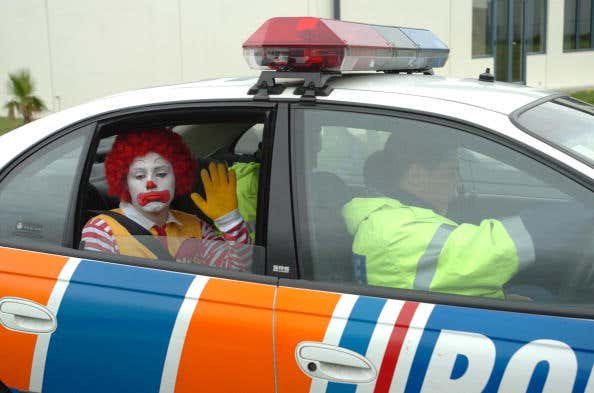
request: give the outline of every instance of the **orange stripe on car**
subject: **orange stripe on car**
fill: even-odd
[[[300,341],[313,341],[322,342],[328,325],[341,294],[281,287],[280,286],[277,298],[276,325],[276,344],[277,352],[278,392],[310,392],[311,378],[305,375],[298,367],[295,356],[295,348]]]
[[[190,322],[178,370],[175,392],[179,393],[192,392],[224,392],[261,393],[274,392],[274,386],[272,340],[272,310],[275,286],[211,278],[204,288]]]
[[[2,283],[0,287],[0,297],[17,297],[33,301],[46,306],[58,277],[68,258],[66,257],[0,247],[0,279]],[[0,377],[5,384],[15,388],[25,390],[29,389],[30,375],[37,335],[12,331],[0,326],[0,360]]]

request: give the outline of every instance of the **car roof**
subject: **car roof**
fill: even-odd
[[[339,89],[348,89],[368,91],[377,91],[431,98],[456,102],[502,113],[507,115],[519,108],[538,100],[556,93],[549,91],[528,87],[523,85],[499,82],[483,82],[476,79],[459,79],[436,76],[414,74],[410,75],[404,74],[377,74],[373,75],[354,75],[332,80],[332,87]]]
[[[334,89],[340,89],[401,94],[450,101],[482,108],[508,115],[519,108],[535,101],[558,93],[552,91],[530,87],[518,84],[499,82],[483,82],[473,78],[460,79],[431,75],[410,74],[358,73],[352,73],[328,80],[328,86]],[[190,83],[168,86],[171,89],[182,89],[206,87],[228,87],[233,86],[239,89],[242,95],[259,80],[255,77],[241,77],[237,78],[222,78],[206,80]],[[290,88],[282,94],[273,97],[277,98],[295,98]]]

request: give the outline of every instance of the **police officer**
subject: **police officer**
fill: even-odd
[[[368,160],[367,177],[375,171],[374,179],[368,179],[371,186],[378,190],[378,195],[353,199],[343,207],[343,214],[348,230],[354,237],[352,246],[355,280],[370,285],[423,290],[496,298],[504,298],[503,286],[519,271],[565,250],[577,249],[579,236],[593,222],[592,213],[576,202],[563,205],[534,207],[516,216],[503,219],[484,219],[477,225],[465,223],[459,224],[446,217],[448,206],[455,193],[458,182],[458,148],[454,136],[441,129],[441,134],[436,132],[422,136],[415,133],[394,133],[387,142],[384,151],[377,153]]]

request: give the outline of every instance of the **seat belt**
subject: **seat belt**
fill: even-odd
[[[174,259],[159,240],[151,233],[146,229],[131,219],[122,214],[112,211],[101,211],[98,213],[106,215],[114,219],[121,225],[133,236],[159,259],[162,260],[174,261]]]

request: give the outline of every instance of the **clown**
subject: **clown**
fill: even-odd
[[[110,195],[120,197],[119,208],[99,215],[88,221],[82,230],[81,243],[83,249],[156,259],[159,247],[178,261],[199,263],[221,268],[244,270],[249,263],[250,255],[248,248],[239,245],[250,243],[247,228],[239,212],[235,190],[236,180],[234,170],[227,171],[226,165],[211,163],[208,170],[202,169],[200,173],[206,195],[205,199],[195,193],[190,196],[198,208],[213,220],[221,235],[216,234],[209,224],[190,214],[170,209],[170,205],[174,197],[186,194],[191,191],[196,164],[188,148],[178,134],[166,129],[152,129],[122,134],[117,137],[105,162],[106,174]],[[154,247],[154,238],[161,243]],[[129,229],[139,229],[133,234]]]

